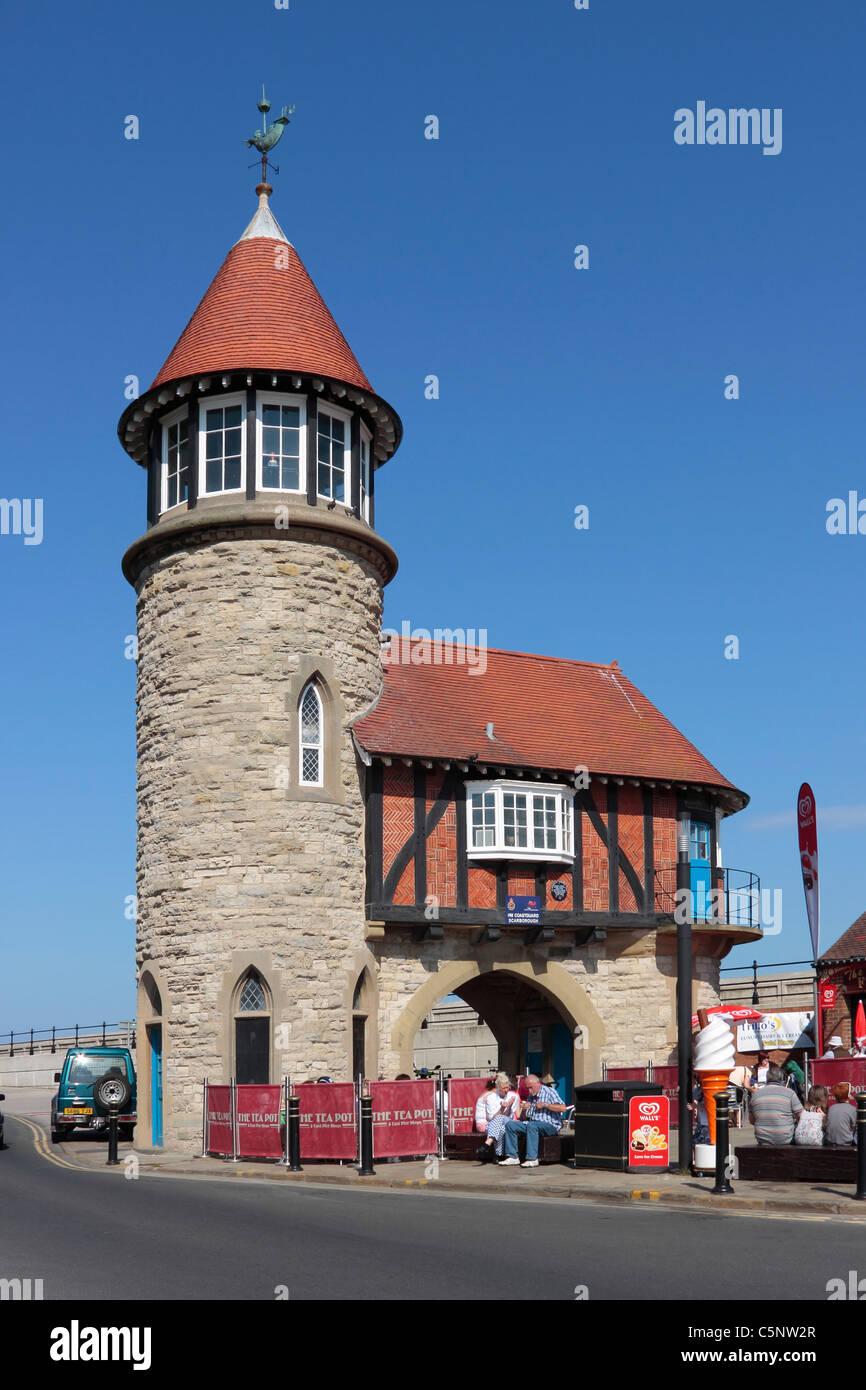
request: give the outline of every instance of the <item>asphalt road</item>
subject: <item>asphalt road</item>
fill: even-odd
[[[0,1154],[0,1186],[3,1194],[0,1278],[42,1278],[45,1300],[271,1300],[286,1295],[292,1300],[574,1300],[576,1286],[585,1286],[589,1300],[740,1300],[747,1299],[826,1300],[826,1281],[866,1267],[862,1227],[842,1221],[760,1218],[636,1207],[618,1208],[569,1201],[349,1190],[307,1184],[283,1188],[271,1182],[150,1176],[128,1181],[120,1170],[74,1171],[59,1148],[39,1144],[31,1124],[7,1113],[7,1149]]]

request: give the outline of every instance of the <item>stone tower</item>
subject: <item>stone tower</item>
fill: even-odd
[[[271,1080],[352,1074],[352,987],[364,965],[365,887],[363,775],[350,723],[375,702],[381,689],[380,630],[383,588],[396,571],[396,555],[374,529],[374,471],[394,453],[402,436],[398,415],[375,393],[269,206],[270,186],[262,183],[256,214],[225,260],[151,387],[125,410],[118,429],[123,447],[147,473],[147,529],[126,551],[122,570],[138,594],[138,795],[137,924],[139,1121],[136,1143],[194,1150],[201,1144],[201,1079]]]

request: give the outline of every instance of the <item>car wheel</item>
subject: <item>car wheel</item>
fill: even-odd
[[[122,1110],[129,1104],[132,1094],[131,1086],[126,1078],[117,1071],[112,1071],[107,1073],[94,1082],[92,1090],[95,1106],[104,1113],[110,1113],[111,1109]]]

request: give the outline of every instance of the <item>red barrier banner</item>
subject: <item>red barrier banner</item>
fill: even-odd
[[[355,1086],[350,1083],[301,1084],[293,1087],[293,1093],[300,1099],[300,1160],[311,1159],[354,1160],[357,1152]]]
[[[283,1153],[283,1142],[280,1126],[280,1113],[282,1106],[283,1087],[278,1084],[238,1084],[236,1088],[238,1155],[244,1157],[257,1157],[280,1158]]]
[[[848,1059],[830,1061],[819,1061],[809,1064],[810,1084],[825,1086],[832,1092],[833,1086],[840,1082],[850,1082],[855,1093],[866,1092],[866,1059]]]
[[[648,1079],[647,1071],[645,1067],[608,1067],[606,1070],[606,1080],[611,1082],[616,1081],[643,1081]]]
[[[448,1110],[448,1134],[469,1134],[475,1132],[474,1127],[475,1105],[480,1095],[487,1094],[486,1078],[451,1078],[448,1082],[449,1105]]]
[[[373,1082],[370,1086],[372,1101],[374,1159],[436,1153],[438,1146],[436,1125],[435,1094],[438,1084],[434,1081],[404,1081],[400,1082]]]
[[[234,1153],[231,1117],[231,1087],[227,1085],[208,1085],[206,1097],[206,1131],[205,1142],[206,1152],[230,1156]]]

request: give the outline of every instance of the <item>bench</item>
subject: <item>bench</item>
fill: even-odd
[[[824,1182],[856,1183],[856,1147],[811,1146],[787,1144],[783,1145],[757,1145],[739,1146],[735,1148],[737,1167],[735,1176],[742,1180]]]
[[[540,1135],[538,1155],[540,1164],[565,1163],[573,1157],[574,1145],[573,1134],[562,1132],[556,1135]],[[446,1158],[461,1161],[479,1161],[476,1151],[484,1143],[484,1137],[476,1133],[457,1135],[445,1135],[444,1146]],[[521,1134],[518,1139],[518,1154],[522,1161],[525,1157],[525,1135]],[[488,1162],[495,1163],[494,1158]]]

